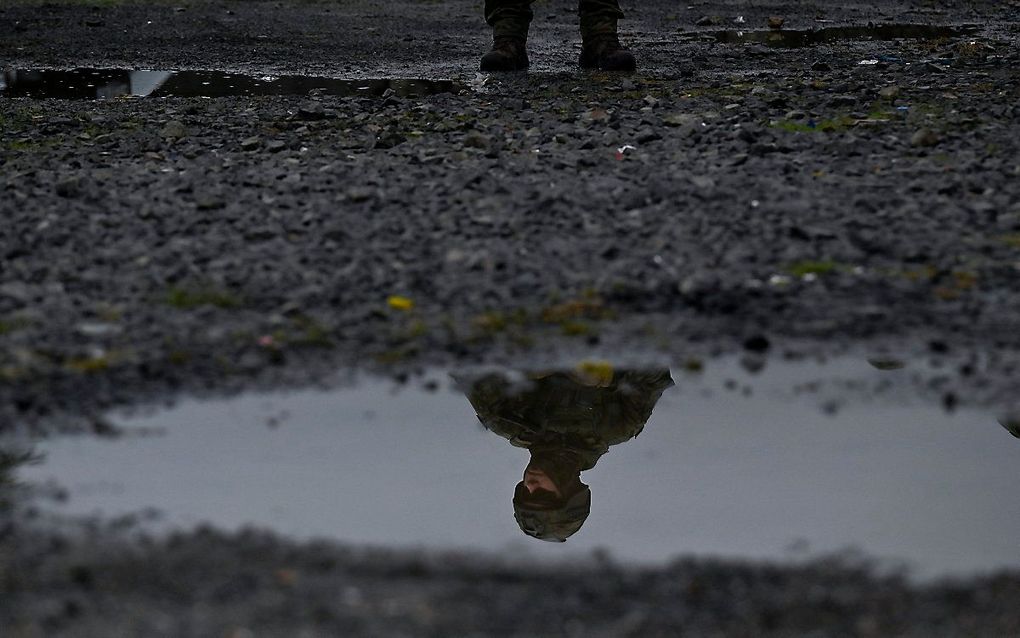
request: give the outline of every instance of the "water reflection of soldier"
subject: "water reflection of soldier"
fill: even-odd
[[[516,487],[513,499],[515,518],[525,534],[542,540],[563,542],[583,525],[590,511],[591,495],[589,487],[580,481],[580,473],[593,467],[610,446],[630,440],[641,432],[662,392],[673,383],[668,370],[614,370],[607,367],[586,371],[526,373],[526,382],[517,382],[497,373],[474,379],[467,391],[467,396],[483,425],[515,446],[527,448],[531,455],[522,480]]]

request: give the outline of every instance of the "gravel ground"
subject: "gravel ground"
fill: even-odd
[[[609,353],[647,352],[679,357],[767,341],[786,349],[894,346],[909,353],[981,353],[990,361],[961,394],[1008,398],[1018,339],[1020,239],[1020,91],[1015,3],[969,3],[828,6],[812,12],[783,5],[704,4],[685,11],[655,1],[632,10],[632,41],[646,71],[632,77],[581,74],[573,69],[573,21],[563,3],[543,7],[535,36],[537,73],[478,81],[473,71],[486,37],[473,3],[451,2],[442,13],[429,3],[388,3],[384,21],[376,5],[319,3],[49,4],[6,2],[0,18],[16,27],[0,48],[9,66],[131,66],[385,72],[405,77],[451,75],[476,88],[421,99],[251,98],[82,101],[0,99],[2,186],[0,241],[0,422],[37,421],[41,415],[86,413],[171,392],[318,380],[332,367],[534,358],[595,345]],[[690,36],[702,17],[729,26],[738,13],[753,27],[775,12],[792,27],[882,20],[987,25],[981,36],[930,41],[844,42],[799,49],[719,44]],[[391,294],[413,300],[410,312],[387,307]],[[139,25],[162,25],[155,37]]]
[[[967,582],[912,586],[896,575],[877,575],[865,561],[846,555],[794,566],[684,559],[658,569],[623,568],[602,555],[580,564],[512,566],[495,557],[454,554],[436,555],[343,547],[323,542],[295,546],[264,532],[250,531],[227,535],[206,528],[156,541],[126,541],[116,532],[98,525],[86,534],[25,533],[6,538],[18,549],[13,555],[0,554],[0,622],[12,638],[43,636],[105,637],[110,636],[670,636],[1014,636],[1020,634],[1020,574],[1001,573]]]
[[[465,91],[422,98],[285,97],[84,101],[0,99],[0,430],[27,424],[42,429],[96,416],[111,405],[265,385],[318,383],[337,365],[400,371],[442,362],[538,361],[587,351],[677,359],[740,349],[826,353],[849,349],[952,358],[959,396],[973,402],[1015,401],[1020,332],[1020,26],[1017,2],[707,3],[680,6],[658,0],[629,7],[625,28],[642,70],[631,77],[578,73],[575,20],[569,2],[539,3],[530,74],[482,79],[473,72],[487,39],[476,2],[47,2],[8,0],[0,8],[0,61],[14,68],[96,66],[459,79]],[[230,626],[295,636],[292,627],[385,635],[495,633],[655,634],[687,629],[691,635],[802,635],[1016,635],[1016,576],[922,590],[835,564],[799,569],[687,564],[639,574],[594,565],[575,572],[503,570],[475,561],[445,563],[398,555],[382,560],[330,546],[296,546],[258,534],[230,540],[210,532],[137,546],[104,536],[61,538],[8,525],[0,618],[27,635],[231,635]],[[978,35],[931,40],[845,41],[799,49],[720,43],[708,33],[726,28],[764,29],[769,15],[782,15],[787,29],[883,22],[979,25]],[[383,586],[385,596],[349,593]]]

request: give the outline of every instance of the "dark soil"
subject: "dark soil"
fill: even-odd
[[[477,2],[46,2],[7,0],[0,9],[0,61],[10,67],[206,69],[360,77],[455,78],[472,89],[422,98],[259,97],[77,101],[0,99],[0,429],[89,421],[109,407],[188,393],[319,382],[337,365],[397,370],[450,361],[538,361],[586,351],[680,359],[749,347],[757,352],[826,353],[845,349],[950,358],[958,395],[973,402],[1015,402],[1020,337],[1020,11],[1016,2],[702,3],[639,2],[622,27],[640,62],[634,77],[580,73],[574,7],[563,1],[536,4],[531,74],[485,78],[474,73],[487,39]],[[527,573],[478,562],[360,554],[330,546],[296,546],[255,534],[231,540],[208,532],[147,544],[27,533],[9,525],[0,564],[0,625],[19,635],[245,635],[244,626],[261,635],[336,635],[502,634],[709,635],[1013,635],[1019,631],[1016,576],[920,589],[835,564],[795,569],[688,564],[638,573],[601,566]],[[722,29],[765,29],[769,15],[784,16],[786,29],[893,23],[978,25],[978,34],[930,40],[840,41],[803,48],[721,43],[711,34]]]

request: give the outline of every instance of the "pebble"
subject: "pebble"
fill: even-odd
[[[180,120],[170,120],[160,129],[160,136],[164,138],[173,139],[180,139],[185,137],[188,135],[188,131],[185,125]]]
[[[910,141],[911,145],[918,147],[931,147],[937,145],[940,141],[940,137],[932,130],[928,128],[922,128],[915,132],[912,136]]]

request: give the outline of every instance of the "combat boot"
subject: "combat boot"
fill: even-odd
[[[491,50],[482,56],[479,69],[484,72],[519,71],[525,70],[530,66],[526,50],[526,39],[512,36],[498,36],[494,38]]]
[[[603,71],[632,72],[636,71],[636,61],[632,52],[621,44],[617,34],[613,33],[599,33],[583,39],[579,62],[580,68]]]

